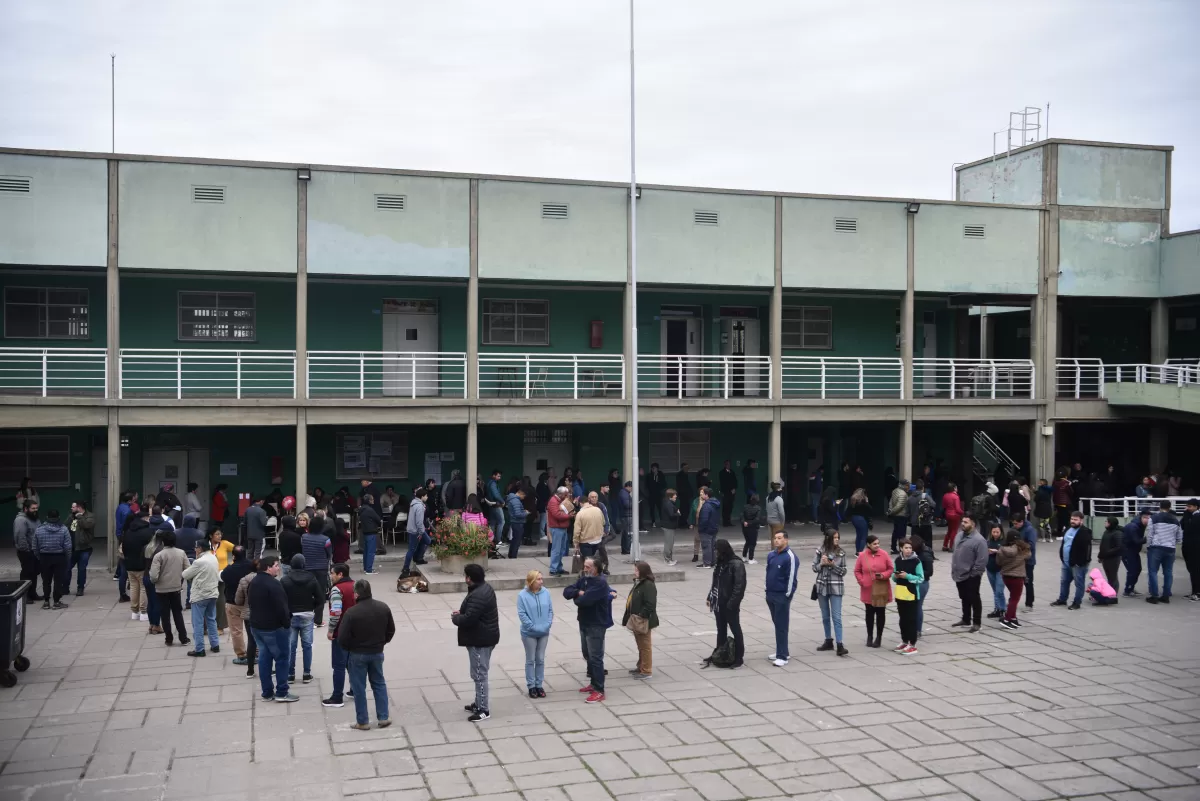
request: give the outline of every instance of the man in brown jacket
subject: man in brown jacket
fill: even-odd
[[[602,545],[604,537],[604,514],[599,507],[598,494],[594,491],[589,493],[576,516],[574,528],[574,548],[584,558],[595,555]]]

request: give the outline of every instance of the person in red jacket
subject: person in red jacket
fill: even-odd
[[[880,648],[885,621],[887,604],[892,601],[891,578],[894,568],[892,560],[886,551],[880,547],[877,535],[872,533],[867,536],[866,547],[858,556],[854,570],[855,577],[860,586],[860,597],[866,608],[866,617],[868,636],[867,647]],[[873,627],[878,620],[877,633],[873,633]]]
[[[569,498],[569,491],[565,486],[558,488],[555,494],[547,504],[547,523],[551,536],[551,546],[550,575],[565,575],[567,571],[562,569],[562,562],[567,546],[567,531],[570,525],[571,508]]]
[[[944,539],[942,549],[944,551],[952,551],[964,513],[961,499],[957,492],[957,485],[951,481],[947,486],[947,490],[942,499],[942,503],[944,511],[944,516],[947,522],[947,532]]]

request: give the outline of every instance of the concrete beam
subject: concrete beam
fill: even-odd
[[[119,426],[200,427],[218,425],[222,427],[265,426],[296,426],[296,407],[259,408],[247,407],[226,407],[217,416],[212,408],[186,407],[117,407]]]
[[[1162,224],[1162,211],[1157,209],[1148,209],[1082,206],[1065,206],[1057,206],[1060,220],[1103,222],[1134,222],[1156,224]]]
[[[1056,400],[1054,407],[1054,413],[1052,417],[1047,416],[1049,422],[1101,422],[1118,419],[1123,416],[1109,404],[1107,400],[1101,399],[1075,400]]]
[[[626,423],[630,407],[622,405],[575,407],[569,403],[549,404],[539,404],[514,405],[474,407],[479,422],[483,424],[514,424],[534,426],[559,425],[571,425],[595,423]]]
[[[808,406],[791,406],[787,405],[780,407],[780,418],[782,423],[830,423],[853,422],[899,422],[905,419],[905,405],[865,405],[847,406],[823,404]]]
[[[465,405],[453,406],[395,407],[362,407],[347,405],[334,407],[307,407],[306,416],[308,425],[467,425],[471,408]]]
[[[11,405],[0,405],[0,429],[25,429],[75,427],[104,427],[109,423],[108,409],[101,405],[85,407],[45,405]]]
[[[774,420],[774,409],[768,406],[743,408],[731,407],[722,408],[719,413],[708,417],[697,416],[697,410],[684,407],[647,407],[639,406],[639,419],[641,423],[665,423],[694,422],[707,419],[713,422],[726,423],[756,422],[769,423]]]
[[[937,405],[914,404],[912,408],[913,420],[921,422],[980,422],[1010,420],[1035,420],[1038,416],[1039,407],[1035,402],[1019,403],[995,403],[991,402],[977,403],[964,401]]]

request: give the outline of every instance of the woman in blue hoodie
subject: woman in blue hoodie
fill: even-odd
[[[549,641],[549,634],[553,621],[553,612],[550,593],[543,588],[544,580],[540,571],[533,570],[526,575],[526,587],[518,594],[517,607],[520,624],[520,632],[526,655],[525,673],[530,698],[545,698],[546,694],[543,689],[545,652]],[[514,531],[514,542],[518,539]]]
[[[524,536],[524,528],[528,513],[524,506],[525,492],[518,488],[509,492],[506,498],[506,506],[511,529],[511,538],[509,546],[508,558],[513,559],[517,558],[520,545]]]

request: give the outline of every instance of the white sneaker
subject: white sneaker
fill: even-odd
[[[675,560],[669,560],[664,563],[669,566],[675,566],[679,563]]]
[[[146,613],[140,613],[138,616],[138,620],[142,622],[147,622],[148,620],[148,614]]]
[[[775,659],[772,664],[777,667],[783,667],[788,664],[788,660],[780,659]]]
[[[139,620],[139,614],[136,612],[131,612],[131,620],[135,621]]]
[[[767,656],[767,660],[772,662],[776,660],[776,655],[777,654],[773,653]]]
[[[753,559],[747,560],[747,564],[753,565],[757,565],[757,561]]]

